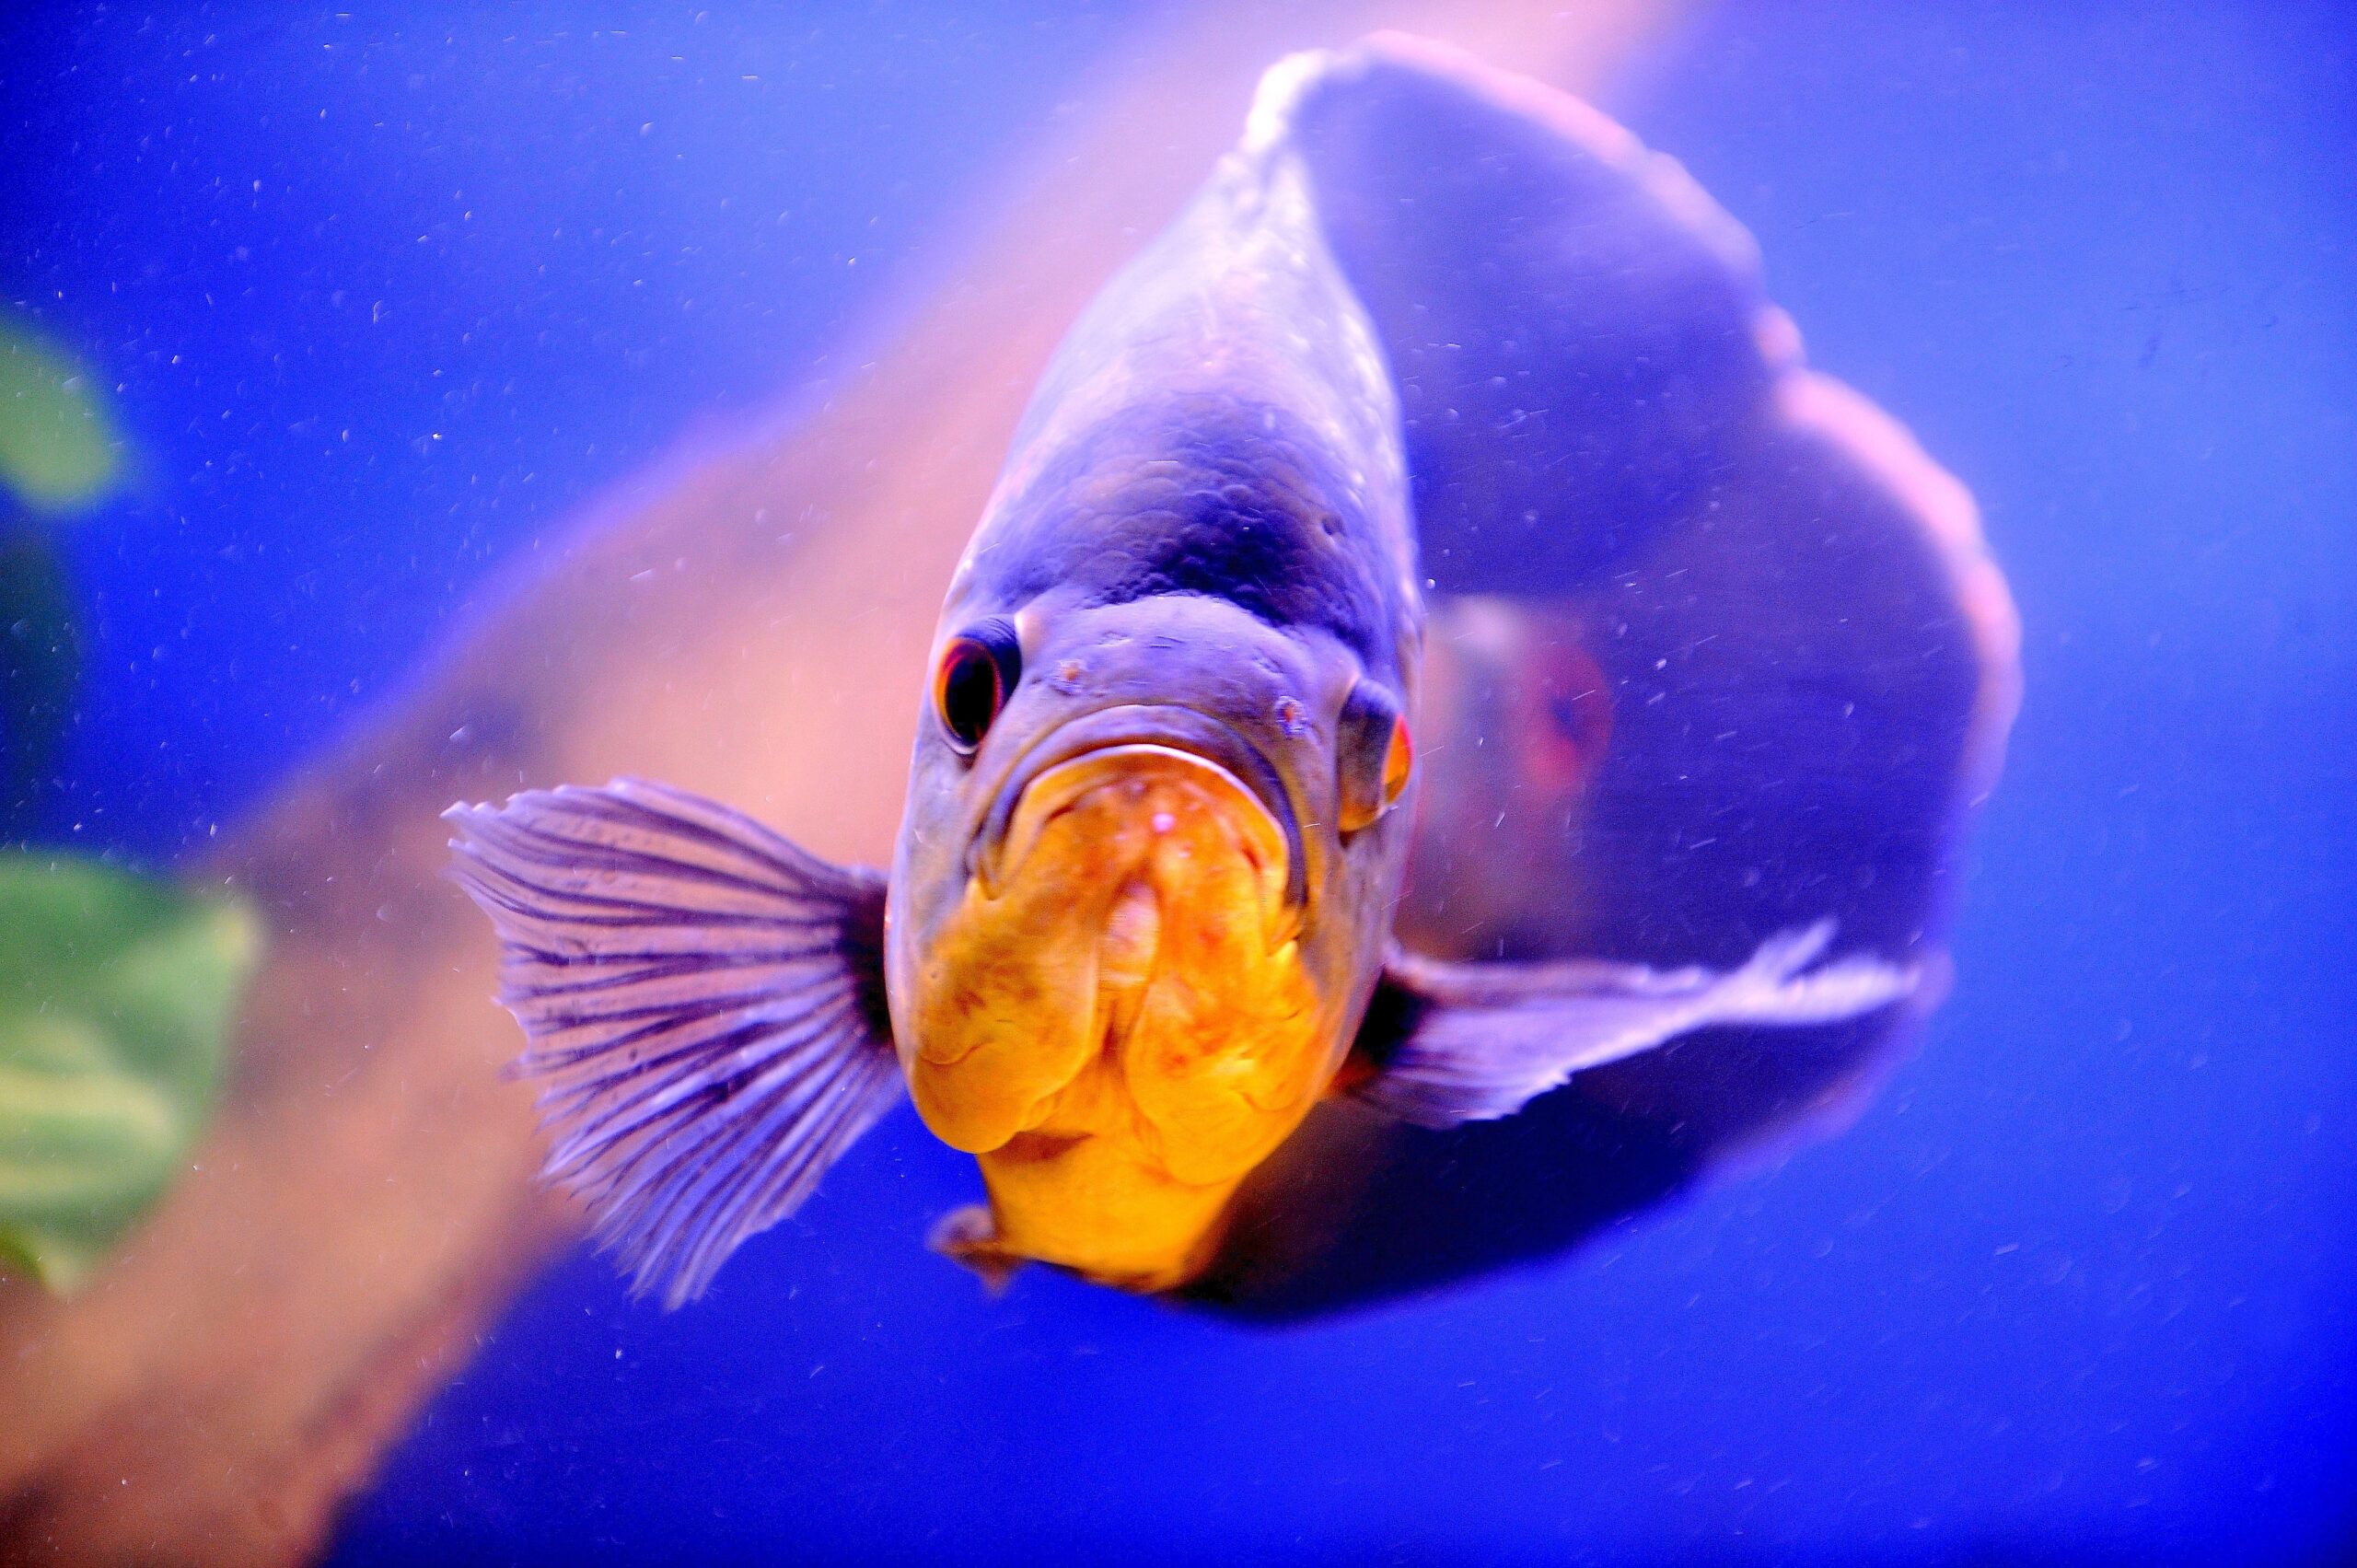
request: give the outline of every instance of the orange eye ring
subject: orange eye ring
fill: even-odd
[[[1397,804],[1411,777],[1414,761],[1414,750],[1408,723],[1402,718],[1395,721],[1386,752],[1383,775],[1383,791],[1386,808]]]
[[[1337,729],[1337,753],[1340,765],[1338,828],[1347,835],[1371,825],[1399,801],[1411,779],[1415,757],[1409,726],[1396,698],[1374,680],[1362,680],[1346,699]]]
[[[993,620],[952,638],[945,647],[935,668],[933,689],[935,713],[946,741],[960,756],[972,756],[1008,702],[1020,677],[1021,656],[1014,629],[1004,621]]]

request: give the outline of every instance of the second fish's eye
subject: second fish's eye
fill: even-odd
[[[991,620],[952,638],[943,651],[935,679],[935,705],[939,721],[953,748],[965,756],[974,752],[1012,694],[1021,674],[1021,652],[1014,628],[1003,620]]]

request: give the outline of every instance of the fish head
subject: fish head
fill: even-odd
[[[938,1137],[981,1157],[1003,1249],[1144,1290],[1175,1283],[1198,1267],[1236,1184],[1297,1126],[1337,1072],[1378,973],[1406,853],[1411,752],[1400,676],[1324,627],[1274,624],[1226,598],[1160,593],[1104,603],[1084,585],[1066,584],[1016,606],[953,603],[943,623],[892,883],[886,957],[896,1037],[916,1109]]]
[[[1202,1267],[1235,1186],[1298,1126],[1340,1069],[1381,970],[1407,853],[1414,691],[1423,628],[1396,397],[1372,328],[1326,249],[1299,159],[1255,154],[1225,161],[1190,208],[1091,303],[1048,367],[946,598],[888,904],[887,981],[898,1047],[918,1112],[941,1139],[979,1156],[1001,1254],[1046,1260],[1135,1290],[1168,1288]]]

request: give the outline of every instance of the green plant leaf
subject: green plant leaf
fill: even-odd
[[[221,1072],[229,1013],[259,955],[258,923],[243,903],[217,894],[192,892],[84,860],[33,852],[0,854],[0,1262],[62,1292],[73,1289],[108,1249],[171,1183],[209,1114]]]
[[[13,489],[27,505],[43,510],[64,510],[91,503],[111,487],[118,470],[116,435],[93,386],[68,356],[19,328],[0,324],[0,482]]]

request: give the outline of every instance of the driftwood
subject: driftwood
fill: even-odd
[[[1106,275],[1172,213],[1232,139],[1258,69],[1286,50],[1393,25],[1452,39],[1503,64],[1579,87],[1620,51],[1649,7],[1635,0],[1559,10],[1529,0],[1200,6],[1175,12],[965,216],[973,243],[911,285],[830,363],[845,367],[756,431],[677,458],[613,495],[552,562],[528,563],[410,695],[307,771],[212,865],[260,901],[274,941],[242,1021],[233,1087],[191,1174],[87,1291],[66,1305],[0,1280],[0,1559],[274,1563],[307,1559],[421,1403],[464,1362],[477,1330],[575,1230],[575,1217],[530,1181],[540,1156],[526,1088],[498,1076],[517,1040],[493,1006],[491,935],[444,877],[447,803],[623,772],[659,776],[756,811],[827,855],[881,862],[894,830],[926,642],[951,562],[979,512],[1031,380],[1062,331]]]

